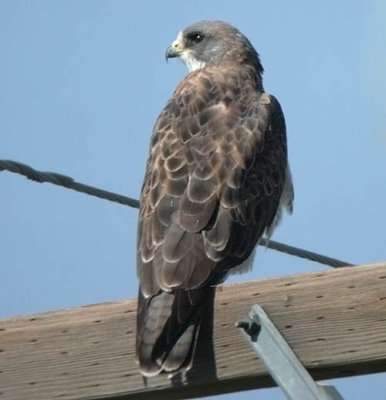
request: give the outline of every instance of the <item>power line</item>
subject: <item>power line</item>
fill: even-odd
[[[139,200],[134,199],[101,189],[77,182],[72,178],[58,173],[38,171],[27,165],[17,162],[9,160],[0,160],[0,171],[6,170],[15,173],[21,174],[29,179],[40,183],[47,182],[90,195],[125,205],[136,208],[139,208]]]
[[[292,255],[312,261],[316,262],[336,268],[348,266],[356,266],[353,264],[351,264],[344,261],[333,258],[303,249],[272,240],[271,239],[261,238],[259,241],[259,245],[268,247],[268,248],[291,255]]]
[[[80,192],[90,195],[135,208],[139,208],[139,201],[135,199],[77,182],[72,178],[58,173],[38,171],[27,165],[10,160],[0,160],[0,171],[6,170],[10,172],[21,174],[29,179],[40,183],[47,182]],[[259,240],[259,245],[278,251],[303,258],[336,268],[347,266],[353,266],[353,264],[299,248],[275,241],[263,238]]]

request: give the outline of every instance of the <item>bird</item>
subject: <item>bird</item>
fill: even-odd
[[[264,91],[262,79],[263,69],[259,56],[249,40],[237,29],[226,21],[199,21],[181,30],[166,52],[166,59],[178,58],[186,64],[189,72],[179,84],[156,121],[151,138],[150,149],[140,200],[137,237],[137,273],[139,280],[136,344],[136,360],[144,377],[151,377],[163,373],[170,375],[189,370],[192,366],[197,339],[204,313],[211,305],[216,286],[223,283],[230,273],[250,270],[255,248],[260,238],[270,236],[280,220],[283,209],[292,214],[294,194],[288,158],[285,119],[278,99]]]

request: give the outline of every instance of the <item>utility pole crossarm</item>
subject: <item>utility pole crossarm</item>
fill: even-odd
[[[222,290],[217,290],[214,313],[213,352],[206,348],[199,351],[187,383],[177,384],[164,376],[149,378],[146,386],[134,360],[136,305],[135,300],[113,302],[0,320],[0,400],[76,400],[117,399],[191,398],[235,391],[274,386],[274,381],[251,347],[233,324],[247,315],[253,304],[261,305],[312,377],[316,380],[386,371],[386,262],[365,266],[349,267],[237,284],[225,285]]]

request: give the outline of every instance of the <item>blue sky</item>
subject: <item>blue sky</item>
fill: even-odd
[[[177,59],[165,64],[164,51],[182,27],[201,19],[222,19],[233,23],[250,39],[260,54],[265,70],[265,89],[280,99],[287,121],[290,159],[296,191],[295,211],[275,233],[274,239],[356,263],[368,263],[385,260],[386,136],[386,98],[385,3],[381,1],[204,1],[184,2],[72,0],[62,1],[43,0],[37,1],[3,0],[0,4],[0,158],[20,161],[38,169],[63,173],[79,181],[138,199],[153,123],[177,84],[187,72]],[[1,207],[0,212],[0,318],[137,296],[135,266],[136,210],[47,184],[38,184],[4,171],[0,176]],[[319,265],[267,250],[259,249],[252,272],[231,280],[250,280],[324,269]],[[386,398],[385,374],[333,381],[345,398],[381,400]],[[277,388],[258,393],[230,394],[222,398],[246,399],[258,396],[270,400],[285,398]]]

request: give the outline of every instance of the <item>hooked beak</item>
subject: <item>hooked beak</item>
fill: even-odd
[[[173,58],[178,57],[182,54],[183,49],[180,42],[177,40],[176,39],[167,49],[165,54],[166,62],[169,58]]]

